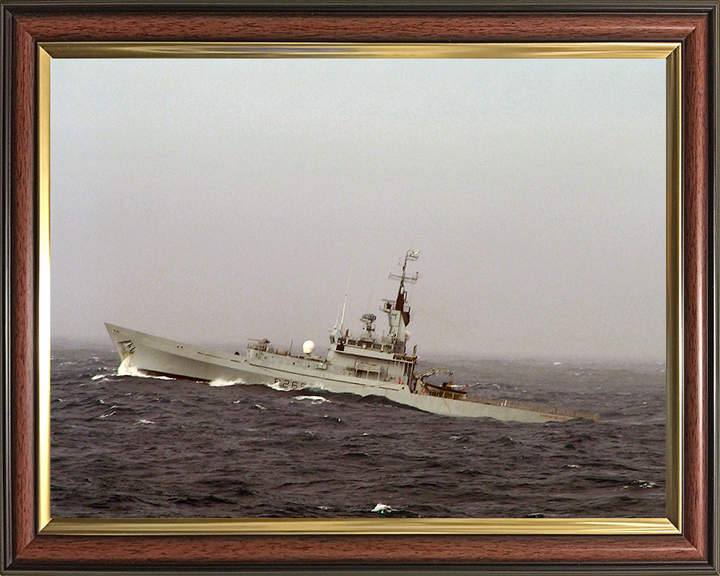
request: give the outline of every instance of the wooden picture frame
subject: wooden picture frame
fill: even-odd
[[[7,573],[177,571],[320,573],[431,572],[509,573],[514,572],[718,574],[718,451],[716,357],[715,205],[717,192],[717,36],[718,2],[603,2],[541,4],[385,2],[297,4],[290,2],[100,2],[31,0],[2,2],[3,253],[3,567]],[[38,320],[44,296],[38,278],[47,262],[42,252],[39,190],[44,186],[38,166],[50,160],[38,153],[40,107],[48,105],[36,96],[43,76],[42,43],[131,42],[316,42],[399,43],[651,42],[680,43],[681,82],[681,199],[681,325],[677,328],[683,396],[677,410],[684,427],[680,451],[679,530],[663,533],[589,535],[567,531],[554,534],[511,533],[507,530],[489,534],[317,533],[192,533],[152,531],[141,535],[133,526],[119,524],[112,534],[65,533],[46,529],[38,496],[45,489],[38,452],[44,415],[37,408],[46,352]]]

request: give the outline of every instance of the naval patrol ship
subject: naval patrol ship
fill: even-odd
[[[598,414],[548,407],[522,402],[473,396],[449,382],[431,383],[430,378],[438,374],[453,375],[449,370],[431,369],[416,374],[417,345],[408,353],[410,310],[406,285],[417,283],[418,273],[408,275],[408,263],[418,259],[419,251],[410,250],[406,253],[400,274],[390,274],[390,278],[400,282],[395,300],[383,300],[380,310],[387,315],[389,329],[386,334],[378,335],[375,329],[376,314],[362,315],[362,331],[356,336],[343,329],[344,310],[339,324],[331,331],[329,349],[325,357],[315,355],[315,344],[311,341],[304,342],[300,356],[273,347],[267,339],[251,340],[247,347],[245,356],[205,349],[109,324],[105,325],[121,359],[119,374],[145,373],[207,382],[224,381],[245,384],[262,384],[283,390],[309,389],[334,393],[348,393],[364,396],[382,396],[393,402],[428,412],[455,417],[485,417],[507,421],[533,422],[564,421],[576,418],[598,419]]]

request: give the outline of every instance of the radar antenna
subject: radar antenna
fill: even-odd
[[[408,261],[416,261],[419,257],[419,250],[408,250],[405,256],[404,263],[403,263],[401,275],[394,274],[390,271],[389,278],[391,279],[400,280],[400,288],[404,287],[404,283],[407,282],[413,284],[417,282],[419,275],[417,271],[413,276],[407,276],[406,271]]]
[[[361,317],[361,321],[364,325],[364,331],[367,335],[371,337],[375,329],[374,324],[377,318],[375,314],[370,313],[366,313]]]
[[[389,278],[399,280],[400,284],[398,289],[398,293],[393,307],[392,300],[386,303],[385,311],[388,312],[393,309],[400,312],[403,318],[405,326],[409,325],[410,319],[409,308],[406,308],[407,294],[404,283],[413,284],[417,282],[419,276],[418,272],[411,276],[407,276],[407,267],[408,261],[416,261],[419,257],[419,250],[408,250],[406,254],[402,267],[402,271],[400,275],[394,274],[390,271]]]

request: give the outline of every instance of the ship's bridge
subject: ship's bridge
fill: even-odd
[[[384,343],[372,340],[348,338],[342,342],[345,346],[356,347],[365,350],[374,350],[389,353],[393,351],[393,346],[389,343]]]

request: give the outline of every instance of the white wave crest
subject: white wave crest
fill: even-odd
[[[130,356],[127,356],[121,363],[118,368],[117,373],[120,376],[129,376],[144,377],[148,377],[148,375],[133,365],[132,365]]]
[[[371,512],[385,514],[397,511],[394,509],[390,506],[379,502]]]
[[[640,480],[633,480],[628,484],[623,486],[623,490],[631,488],[650,489],[659,486],[655,483],[650,481]]]
[[[232,386],[238,384],[244,384],[245,382],[240,378],[233,380],[228,380],[220,378],[213,380],[209,382],[209,386],[215,387],[219,387]]]
[[[149,374],[133,365],[131,362],[132,357],[128,356],[123,360],[118,368],[117,374],[120,376],[129,376],[145,378],[149,378],[163,380],[172,380],[172,378],[165,376]]]
[[[293,401],[297,401],[308,400],[313,404],[321,404],[325,402],[331,402],[331,400],[321,396],[295,396]]]
[[[98,415],[98,419],[104,419],[109,417],[115,414],[117,412],[113,409],[117,407],[113,405],[112,407],[99,416]]]
[[[312,387],[312,385],[301,382],[294,381],[290,384],[287,380],[283,382],[277,381],[270,383],[265,383],[265,385],[275,390],[286,392],[291,391],[295,391],[304,390]]]
[[[287,387],[282,385],[276,381],[277,382],[270,383],[266,383],[265,385],[275,390],[280,391],[287,392],[288,388]]]

